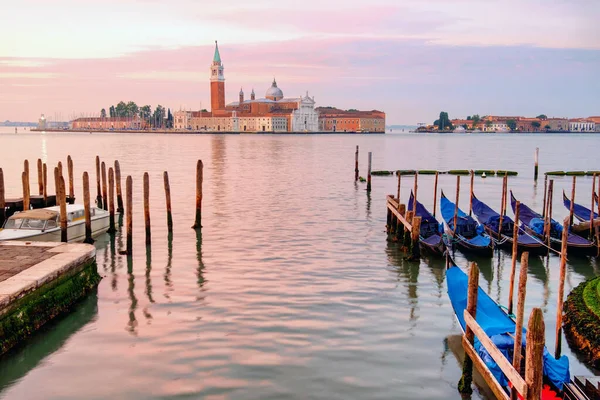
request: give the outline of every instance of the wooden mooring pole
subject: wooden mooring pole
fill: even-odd
[[[28,170],[26,169],[22,174],[23,197],[23,210],[29,210],[30,208],[30,190],[29,179]]]
[[[67,160],[68,177],[69,183],[69,200],[70,204],[74,204],[75,199],[74,188],[74,168],[72,159],[70,155],[68,155]]]
[[[146,246],[151,246],[151,227],[150,218],[149,195],[149,175],[146,171],[143,176],[143,196],[145,227],[145,240]]]
[[[90,204],[90,198],[89,177],[88,173],[84,171],[83,176],[83,193],[84,205],[85,227],[85,236],[84,243],[91,244],[95,243],[92,237],[91,219]]]
[[[411,241],[411,254],[410,259],[414,261],[420,260],[420,233],[421,217],[415,215],[412,220]]]
[[[372,152],[368,152],[368,167],[367,186],[367,192],[371,192],[371,181],[372,161]]]
[[[107,184],[107,180],[106,167],[105,162],[102,162],[101,165],[102,190],[103,204],[103,208],[104,210],[108,210],[108,205]]]
[[[550,179],[548,187],[547,206],[547,214],[545,220],[544,218],[545,224],[545,230],[546,240],[548,248],[550,248],[551,238],[551,223],[553,204],[553,186],[554,180]]]
[[[534,163],[534,180],[537,181],[538,177],[538,165],[539,153],[539,149],[537,146],[535,150]]]
[[[472,214],[473,193],[474,191],[474,172],[472,169],[470,172],[470,191],[469,210],[469,216],[473,215]]]
[[[44,203],[46,207],[47,205],[47,181],[48,183],[47,174],[47,167],[46,163],[43,163],[43,169],[42,167],[43,173],[43,193]]]
[[[397,190],[397,194],[396,198],[398,201],[398,206],[400,205],[401,183],[402,174],[398,171],[397,173],[398,179]]]
[[[511,265],[510,280],[509,289],[508,310],[508,314],[513,314],[513,309],[514,285],[516,270],[516,265],[518,249],[518,237],[519,229],[518,225],[519,217],[520,203],[518,200],[515,205],[515,218],[513,232],[513,237],[512,256]]]
[[[164,171],[163,175],[164,181],[164,186],[166,201],[167,221],[168,233],[172,233],[173,231],[173,224],[171,208],[171,204],[170,185],[169,181],[168,172]]]
[[[64,177],[61,175],[59,175],[59,185],[60,207],[60,216],[61,238],[61,242],[68,242],[68,233],[67,231],[68,227],[67,220],[68,222],[67,213],[66,189]]]
[[[101,179],[100,164],[100,160],[99,156],[96,156],[96,177],[97,195],[96,199],[97,207],[99,208],[103,208],[102,200],[103,200],[101,192]]]
[[[114,192],[114,171],[112,167],[109,167],[108,172],[108,191],[109,213],[109,226],[108,233],[116,233],[115,222],[115,215]]]
[[[59,160],[57,165],[59,173],[59,177],[63,176],[63,168],[61,160],[60,162]]]
[[[418,172],[415,172],[414,181],[414,191],[413,200],[412,209],[415,215],[416,215],[417,205],[417,201],[418,181]]]
[[[132,255],[132,208],[133,204],[132,197],[132,180],[131,176],[127,176],[126,181],[126,209],[127,207],[126,214],[126,222],[127,240],[126,238],[127,246],[127,254],[130,258]]]
[[[434,185],[434,189],[433,208],[433,216],[435,219],[436,214],[437,202],[437,197],[438,179],[438,171],[436,171],[435,176]]]
[[[355,154],[355,182],[358,181],[359,175],[359,147],[357,144]]]
[[[196,209],[195,222],[192,228],[195,229],[201,229],[202,227],[201,223],[202,215],[202,199],[203,195],[202,191],[203,177],[203,164],[202,160],[197,160],[196,179]]]
[[[121,180],[121,176],[120,165],[118,160],[117,159],[114,163],[115,171],[116,187],[117,203],[117,212],[122,213],[124,212],[122,193]]]
[[[5,205],[6,207],[5,198],[5,193],[4,180],[3,171],[1,167],[0,170],[0,226],[3,226],[5,219]]]
[[[573,176],[572,183],[571,201],[570,205],[569,218],[569,226],[573,224],[574,206],[575,202],[576,182],[576,176]]]
[[[547,199],[548,179],[548,175],[545,174],[544,181],[544,191],[543,204],[542,217],[544,217],[545,219],[547,207]]]
[[[507,185],[508,179],[506,174],[503,178],[502,188],[501,201],[500,215],[499,219],[498,236],[498,240],[502,240],[502,229],[504,216],[506,213],[506,205],[507,189]]]
[[[541,399],[543,370],[543,352],[545,341],[545,327],[542,312],[540,308],[534,308],[530,314],[526,338],[526,361],[525,380],[528,388],[527,393],[527,400],[537,400]]]
[[[523,252],[521,259],[518,295],[515,332],[513,354],[513,362],[512,364],[516,371],[521,371],[522,345],[522,337],[526,289],[528,266],[528,262],[529,252]],[[517,400],[517,393],[513,386],[511,393],[511,398]]]
[[[593,237],[593,225],[592,221],[594,220],[595,198],[596,184],[597,175],[595,172],[593,175],[593,182],[591,196],[590,220],[591,221],[590,226],[589,237],[591,241]]]
[[[555,357],[559,359],[561,352],[561,342],[562,320],[564,290],[564,286],[566,274],[567,250],[567,246],[569,223],[569,219],[565,218],[563,222],[563,228],[561,246],[560,263],[559,282],[557,300],[556,328]]]
[[[479,288],[478,282],[479,278],[479,269],[476,263],[472,262],[469,272],[467,306],[466,310],[474,319],[476,318],[478,290]],[[461,394],[471,394],[472,390],[471,383],[472,385],[473,362],[470,357],[466,355],[464,359],[463,366],[462,375],[458,384],[458,389]],[[474,346],[474,333],[467,324],[465,334],[465,339]]]
[[[457,233],[456,232],[457,226],[458,213],[459,205],[460,181],[460,175],[457,175],[456,193],[455,208],[453,222],[453,234]]]
[[[55,166],[54,171],[55,193],[56,203],[57,206],[60,206],[59,185],[59,176],[60,178],[59,168]]]
[[[39,195],[43,195],[43,189],[44,185],[43,178],[43,164],[41,159],[38,159],[37,162],[38,183],[38,193]]]

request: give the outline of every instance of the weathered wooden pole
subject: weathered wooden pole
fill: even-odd
[[[541,399],[543,368],[543,353],[545,338],[545,327],[542,312],[540,308],[534,308],[530,314],[526,338],[526,362],[525,381],[527,385],[527,400],[537,400]]]
[[[151,246],[151,227],[150,218],[149,195],[149,175],[146,171],[143,176],[143,196],[145,227],[145,236],[146,246]]]
[[[473,193],[474,191],[474,172],[472,169],[470,172],[470,191],[469,210],[469,216],[473,215],[472,214]]]
[[[592,240],[593,234],[594,217],[595,201],[595,192],[597,175],[595,172],[593,175],[593,183],[591,195],[590,219],[590,229],[589,234],[590,240]]]
[[[547,214],[545,220],[545,230],[547,245],[550,249],[551,231],[551,223],[553,203],[553,186],[554,180],[550,179],[548,187],[547,209]]]
[[[457,233],[456,232],[457,226],[458,213],[459,205],[460,181],[460,175],[457,175],[456,196],[455,205],[455,209],[453,221],[453,234]]]
[[[355,181],[358,181],[359,175],[359,147],[357,144],[355,154]]]
[[[416,215],[417,207],[417,201],[418,181],[418,172],[415,172],[414,183],[414,193],[412,209],[413,210],[415,215]]]
[[[517,372],[521,372],[522,345],[522,337],[525,301],[526,293],[526,287],[528,267],[528,260],[529,252],[523,252],[521,259],[518,295],[515,334],[514,341],[513,366]],[[516,396],[516,392],[513,387],[512,391]]]
[[[501,203],[498,232],[498,239],[501,240],[502,236],[502,228],[504,216],[506,213],[506,208],[507,186],[507,182],[508,180],[506,174],[503,178],[502,188]]]
[[[478,284],[479,276],[479,269],[476,263],[473,262],[469,271],[468,289],[467,306],[466,310],[474,319],[476,318],[477,304],[477,298],[479,286]],[[472,383],[473,362],[469,356],[465,355],[462,374],[461,378],[458,384],[458,391],[463,394],[468,394],[472,393],[471,383]],[[474,346],[474,333],[467,324],[464,338]]]
[[[573,224],[574,205],[575,201],[576,183],[576,176],[573,176],[572,188],[571,199],[569,215],[569,226]]]
[[[367,186],[367,192],[370,192],[371,190],[371,179],[372,161],[372,152],[368,152],[368,167]]]
[[[416,261],[420,259],[420,233],[421,217],[415,215],[412,220],[411,243],[411,260]]]
[[[96,156],[96,173],[97,193],[96,201],[98,209],[99,208],[103,208],[101,189],[101,179],[100,164],[100,160],[99,156]]]
[[[108,170],[108,191],[109,213],[109,226],[108,233],[116,233],[115,222],[115,215],[114,192],[114,172],[112,166]]]
[[[74,176],[73,178],[74,170],[73,163],[72,159],[70,155],[68,155],[67,160],[68,177],[69,183],[69,200],[71,204],[73,204],[75,199],[74,188]]]
[[[559,358],[561,353],[561,341],[562,319],[564,288],[566,273],[567,251],[567,246],[569,223],[568,217],[563,222],[563,227],[561,247],[559,280],[557,305],[556,324],[555,358]]]
[[[437,196],[438,178],[438,171],[436,171],[435,176],[434,185],[434,189],[433,208],[433,217],[437,216],[436,215],[437,201]]]
[[[54,171],[55,193],[56,199],[56,205],[59,206],[60,206],[59,186],[59,176],[60,178],[59,168],[55,166]]]
[[[38,183],[38,193],[39,195],[43,195],[43,190],[44,185],[43,178],[43,167],[42,160],[38,158],[37,163]]]
[[[538,166],[539,152],[539,148],[536,147],[535,151],[534,162],[534,180],[536,180],[537,182],[538,176]]]
[[[94,242],[92,235],[91,220],[90,201],[89,177],[87,172],[83,172],[83,193],[84,205],[85,227],[85,238],[84,243],[93,244]]]
[[[167,222],[168,229],[168,233],[172,233],[173,231],[173,224],[171,208],[171,204],[170,185],[169,181],[168,172],[164,171],[163,175],[164,181],[164,187],[166,200]]]
[[[400,205],[400,201],[401,185],[401,178],[402,176],[398,170],[397,174],[398,178],[397,191],[397,195],[396,197],[398,201],[398,205]]]
[[[63,170],[62,163],[60,160],[57,165],[59,174],[59,177],[63,176]]]
[[[46,163],[43,163],[43,193],[44,203],[47,207],[47,181],[48,183],[47,174],[47,167]]]
[[[196,179],[196,209],[195,222],[192,228],[195,229],[201,229],[202,227],[201,223],[202,215],[202,199],[203,195],[202,191],[203,177],[203,165],[202,160],[197,160]]]
[[[29,180],[28,175],[26,171],[23,171],[22,173],[23,205],[23,210],[29,210],[30,208],[30,199],[29,184]]]
[[[121,176],[120,165],[118,160],[117,159],[114,163],[115,169],[116,188],[117,202],[117,212],[121,213],[121,215],[124,211],[122,193],[121,180]]]
[[[518,200],[515,205],[515,217],[513,233],[512,258],[511,264],[510,281],[509,291],[508,308],[508,314],[513,314],[513,303],[514,285],[516,270],[516,264],[518,249],[518,237],[519,229],[518,225],[519,217],[520,202]]]
[[[5,219],[5,209],[6,205],[5,200],[5,191],[4,182],[3,171],[1,167],[0,170],[0,226],[3,226]]]
[[[68,220],[67,215],[66,189],[64,178],[61,174],[58,181],[59,183],[60,209],[60,216],[61,238],[61,242],[68,242],[68,235],[67,231],[68,227],[67,220]]]
[[[127,255],[132,257],[132,208],[133,204],[132,197],[132,180],[131,176],[127,176],[126,181],[126,206],[127,210],[126,211],[127,216],[126,220],[127,240]]]
[[[544,181],[544,191],[543,204],[542,217],[544,217],[545,219],[547,207],[547,198],[548,180],[548,176],[549,175],[545,174]]]
[[[104,210],[108,210],[108,203],[107,184],[107,180],[106,167],[105,162],[102,162],[101,165],[102,190],[103,204],[103,208]]]

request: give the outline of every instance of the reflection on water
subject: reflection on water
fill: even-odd
[[[109,134],[80,135],[70,134],[41,134],[1,135],[0,157],[9,196],[21,193],[20,178],[23,159],[36,160],[43,142],[49,167],[70,154],[75,162],[75,193],[81,193],[81,174],[85,170],[94,174],[96,154],[110,165],[118,158],[124,176],[134,177],[133,258],[118,254],[124,246],[123,231],[97,238],[97,266],[103,277],[96,294],[88,297],[75,312],[50,325],[21,348],[0,360],[0,397],[9,399],[164,398],[393,399],[397,398],[460,399],[456,389],[461,370],[450,339],[460,332],[446,293],[445,260],[424,253],[420,262],[408,262],[396,243],[386,240],[386,194],[397,192],[395,177],[373,177],[373,192],[365,193],[366,183],[354,183],[354,150],[360,144],[360,174],[366,176],[366,153],[373,150],[373,169],[512,168],[521,173],[508,181],[518,196],[539,210],[542,199],[542,182],[536,188],[532,178],[533,148],[541,146],[542,169],[595,169],[597,137],[549,135],[540,146],[540,136],[448,135],[325,136],[239,135],[147,135]],[[553,346],[559,259],[556,255],[530,258],[526,316],[532,307],[543,306],[548,346]],[[480,265],[482,289],[502,305],[507,305],[511,255],[500,250],[491,258],[469,257],[457,251],[455,261],[464,268],[472,260]],[[568,261],[566,291],[599,271],[596,260],[574,257]],[[195,165],[198,158],[204,161],[203,232],[193,230]],[[145,252],[141,178],[145,171],[150,175],[153,247]],[[501,180],[491,177],[475,181],[476,196],[499,209]],[[162,173],[169,172],[173,205],[174,233],[167,233]],[[431,209],[433,177],[419,176],[419,200]],[[551,163],[569,150],[579,155],[569,165]],[[592,180],[578,179],[578,192],[588,198]],[[439,188],[454,188],[455,177],[440,175]],[[572,374],[590,373],[576,358],[572,357]],[[558,220],[566,214],[558,195],[554,209]],[[571,185],[570,179],[555,179],[556,192]],[[427,158],[405,148],[428,148],[432,153]],[[406,198],[414,182],[406,178],[401,189]],[[468,199],[468,185],[464,185],[461,199]],[[486,148],[504,148],[503,152],[486,152]]]

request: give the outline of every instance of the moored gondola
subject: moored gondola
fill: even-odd
[[[415,215],[421,217],[420,234],[420,242],[426,249],[435,254],[439,255],[443,255],[445,251],[445,247],[442,235],[442,230],[440,229],[440,225],[436,219],[421,203],[417,201]],[[408,211],[412,211],[415,202],[413,193],[411,190],[408,206]]]
[[[592,215],[592,211],[584,206],[574,203],[573,206],[573,213],[576,218],[581,222],[590,221],[590,216]],[[569,211],[571,206],[571,201],[567,197],[563,190],[563,204]],[[594,212],[593,215],[593,219],[598,218],[598,214]]]

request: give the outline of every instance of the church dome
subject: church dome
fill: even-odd
[[[277,101],[283,98],[283,94],[282,90],[278,88],[275,79],[274,79],[271,87],[267,90],[266,95],[265,97],[268,99]]]

